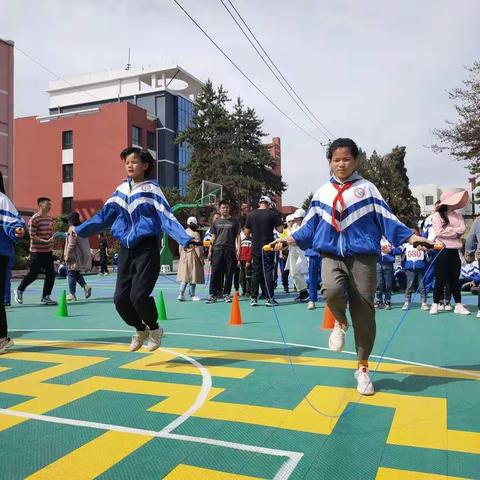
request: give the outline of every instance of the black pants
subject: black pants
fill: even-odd
[[[138,331],[144,331],[147,325],[152,331],[159,328],[157,321],[158,315],[154,299],[151,294],[158,278],[160,270],[160,257],[158,244],[156,238],[149,237],[134,247],[129,249],[121,246],[119,254],[119,259],[114,301],[117,311],[124,321]]]
[[[223,294],[230,294],[232,286],[233,276],[236,262],[237,262],[235,250],[227,249],[214,249],[212,253],[211,266],[211,276],[209,290],[210,295],[217,297]]]
[[[10,258],[6,256],[0,256],[0,338],[6,338],[8,334],[8,331],[6,315],[4,303],[5,292],[7,271]]]
[[[100,273],[109,273],[108,270],[108,264],[107,257],[101,257],[100,260]]]
[[[458,249],[444,249],[438,253],[438,256],[435,261],[435,283],[433,299],[434,303],[439,303],[442,299],[444,295],[444,289],[447,283],[450,287],[455,303],[461,303],[461,294],[459,282],[459,278],[461,267],[461,263]]]
[[[247,266],[247,262],[243,260],[240,263],[240,284],[242,289],[242,293],[246,295],[250,295],[251,285],[251,265]]]
[[[42,298],[50,295],[54,286],[55,278],[54,265],[52,252],[43,252],[41,253],[31,253],[30,267],[29,271],[20,284],[18,290],[22,292],[32,283],[36,280],[42,268],[44,269],[45,277],[43,288]]]
[[[264,264],[264,268],[262,265],[262,254],[253,253],[252,257],[251,288],[251,298],[257,298],[258,296],[259,287],[263,282],[267,286],[265,293],[268,299],[268,293],[273,299],[274,293],[273,268],[274,266],[274,252],[264,252],[263,256]]]

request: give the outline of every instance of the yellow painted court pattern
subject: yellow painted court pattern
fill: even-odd
[[[327,453],[325,441],[365,444],[365,452],[380,448],[389,452],[384,459],[380,451],[375,464],[357,478],[374,478],[378,480],[407,479],[476,478],[475,471],[480,464],[480,432],[449,425],[449,398],[436,395],[377,392],[374,396],[360,398],[355,388],[314,382],[297,402],[285,397],[279,405],[262,405],[261,398],[252,401],[242,395],[241,385],[261,372],[279,372],[277,383],[288,373],[288,357],[280,354],[248,351],[174,347],[148,354],[143,352],[128,355],[126,345],[88,341],[66,341],[23,338],[16,340],[17,348],[2,356],[0,362],[0,393],[3,397],[0,425],[4,470],[0,478],[56,479],[141,478],[240,480],[266,478],[319,478],[317,471],[336,471],[327,458],[321,463],[317,457]],[[479,371],[458,371],[384,361],[377,371],[390,376],[465,382],[472,392],[479,392]],[[140,396],[148,401],[139,416],[158,417],[158,422],[148,429],[148,424],[121,424],[121,411],[111,415],[107,406],[104,417],[95,407],[94,399],[107,393],[119,401],[119,409],[129,410],[129,400]],[[317,374],[320,382],[326,372],[353,372],[356,361],[329,356],[292,356],[293,366]],[[19,471],[9,459],[15,444],[31,442],[31,457]],[[49,446],[39,444],[61,441],[51,428],[65,429],[66,444],[54,448],[57,452],[35,458],[33,451],[43,452]],[[155,443],[179,445],[175,453],[191,447],[170,464],[160,455],[171,447],[152,447]],[[340,415],[359,402],[351,415],[352,426],[359,422],[360,430],[349,433],[342,422],[351,420]],[[385,418],[383,431],[367,431],[376,410]],[[465,476],[449,474],[448,459],[454,464],[466,462]],[[355,478],[355,470],[340,471],[338,478]],[[187,412],[187,418],[172,429],[167,426]],[[430,471],[420,471],[422,454],[431,459],[424,463]],[[147,471],[134,466],[139,462],[152,463]],[[45,438],[34,438],[39,428],[47,429]],[[196,449],[203,449],[204,454],[189,462]],[[115,359],[115,365],[99,374],[100,369]],[[227,458],[236,453],[239,462],[232,465]],[[75,405],[76,418],[67,417]],[[75,439],[77,430],[86,437]],[[469,411],[468,415],[480,415],[480,409],[475,412]],[[215,443],[208,445],[202,438],[210,439]],[[197,364],[180,358],[196,359]],[[368,442],[379,443],[370,449]],[[409,462],[412,451],[416,460]],[[262,438],[272,439],[262,444]]]

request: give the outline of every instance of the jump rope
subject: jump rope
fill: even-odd
[[[282,327],[275,303],[267,282],[265,282],[266,291],[271,305],[276,324],[280,332],[283,346],[294,378],[298,389],[303,394],[304,390],[302,382],[296,371],[284,331]],[[370,382],[372,383],[386,354],[411,310],[410,306],[415,300],[422,286],[421,281],[413,294],[407,310],[403,312],[391,335],[387,341],[377,361],[374,369],[369,371],[370,375]],[[354,411],[360,403],[365,394],[359,393],[357,400],[353,402],[351,400],[347,407],[340,414],[336,415],[329,414],[316,407],[306,395],[304,397],[308,405],[317,413],[325,417],[334,419],[346,416]],[[433,249],[439,251],[430,263],[425,273],[426,278],[444,249],[443,245],[436,245]],[[273,252],[271,245],[265,245],[262,249],[262,267],[264,279],[266,278],[265,259],[266,252]],[[178,284],[177,281],[164,274],[159,274],[173,283]],[[211,242],[206,241],[201,243],[204,247],[209,247]],[[207,276],[209,282],[211,275],[211,264]]]
[[[290,347],[287,342],[284,330],[281,325],[278,313],[270,291],[267,282],[265,282],[266,290],[272,309],[276,323],[280,332],[283,344],[297,387],[302,394],[305,390],[303,384],[296,371],[290,352]],[[410,306],[416,298],[422,285],[421,281],[412,297],[408,308],[401,316],[391,335],[386,343],[374,369],[370,371],[370,381],[372,384],[378,370],[383,360],[393,341],[410,312]],[[343,417],[353,412],[359,404],[364,395],[361,392],[355,402],[349,402],[348,407],[343,410],[339,415],[334,415],[323,412],[313,404],[307,396],[304,397],[308,404],[314,411],[323,416],[329,418],[338,418]],[[271,245],[265,245],[262,250],[262,266],[264,278],[267,278],[265,267],[265,253],[273,251]],[[431,262],[425,273],[426,278],[435,262],[442,253],[443,245],[437,245],[433,248],[440,251]]]

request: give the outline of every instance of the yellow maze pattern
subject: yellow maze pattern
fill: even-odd
[[[104,357],[67,355],[17,350],[5,355],[7,359],[51,363],[51,367],[0,382],[0,392],[34,397],[9,409],[36,414],[43,414],[100,390],[167,397],[151,407],[149,411],[180,415],[184,413],[197,398],[199,386],[98,376],[94,376],[71,385],[45,384],[47,380],[108,360]],[[387,440],[388,444],[480,454],[480,433],[448,429],[447,424],[447,399],[380,393],[362,399],[362,404],[392,408],[395,412]],[[225,389],[212,387],[206,402],[194,415],[202,418],[244,423],[328,435],[333,431],[338,419],[320,416],[303,400],[293,409],[233,404],[214,400]],[[93,479],[155,437],[112,431],[108,431],[30,476],[30,479],[72,478],[72,472],[76,472],[75,478]],[[338,416],[350,402],[358,400],[358,393],[353,389],[317,385],[308,394],[309,401],[320,404],[325,411]],[[168,363],[174,356],[161,350],[152,355],[147,355],[126,364],[120,368],[199,375],[199,370],[189,365]],[[215,358],[284,364],[288,361],[285,356],[256,353],[184,349],[175,349],[194,358]],[[472,375],[423,367],[383,362],[379,371],[415,375],[475,379]],[[166,478],[170,480],[194,478],[212,479],[253,478],[179,464]],[[126,352],[126,346],[76,342],[52,342],[22,339],[16,342],[21,345],[53,345],[58,348]],[[293,364],[354,369],[354,361],[307,357],[293,357]],[[378,470],[377,479],[443,478],[442,476],[382,468]],[[208,368],[212,376],[228,377],[241,380],[252,372],[251,368],[213,366]],[[0,432],[28,420],[0,414]],[[1,366],[0,371],[8,369]]]

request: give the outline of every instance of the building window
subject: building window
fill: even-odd
[[[142,146],[142,129],[138,127],[134,126],[132,126],[132,144],[140,146]]]
[[[71,131],[63,131],[62,134],[62,148],[65,149],[72,149],[73,147],[73,131],[69,130]]]
[[[433,196],[425,196],[425,206],[431,206],[435,203],[434,202]]]
[[[155,141],[156,134],[155,132],[147,131],[147,148],[151,150],[156,150],[156,139]]]
[[[64,197],[62,201],[62,213],[64,214],[69,213],[73,211],[73,197]]]
[[[73,164],[64,164],[63,166],[62,164],[63,176],[63,182],[72,182],[73,180]]]

